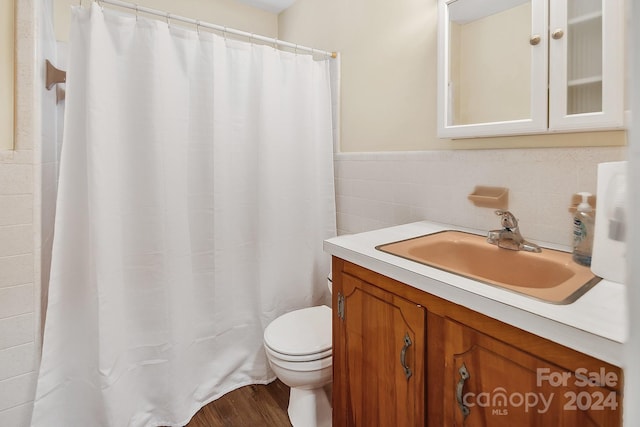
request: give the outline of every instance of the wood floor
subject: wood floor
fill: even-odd
[[[204,407],[193,417],[186,427],[291,427],[287,413],[289,397],[289,388],[278,380],[277,380],[267,385],[252,385],[241,388],[227,394]]]

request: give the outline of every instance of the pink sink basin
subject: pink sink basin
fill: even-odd
[[[541,253],[508,250],[486,243],[486,237],[458,231],[445,231],[441,232],[378,246],[378,250],[495,286],[510,290],[554,304],[567,304],[573,302],[598,282],[600,278],[594,275],[589,268],[575,263],[569,253],[543,248]]]

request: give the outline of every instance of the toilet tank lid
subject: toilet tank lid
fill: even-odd
[[[305,355],[323,352],[331,348],[332,344],[331,311],[329,307],[323,305],[292,311],[277,318],[268,325],[264,333],[264,340],[266,345],[276,352],[289,355]]]

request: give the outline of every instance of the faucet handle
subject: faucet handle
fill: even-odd
[[[501,223],[502,227],[509,229],[514,229],[518,227],[518,222],[514,215],[510,212],[505,210],[496,210],[495,213],[496,215],[501,216]]]

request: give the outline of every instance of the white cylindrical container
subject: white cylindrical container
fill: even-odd
[[[626,283],[626,257],[627,199],[626,189],[627,177],[627,161],[600,163],[598,167],[597,192],[597,204],[594,237],[594,244],[591,268],[594,274],[610,281],[621,283]]]

